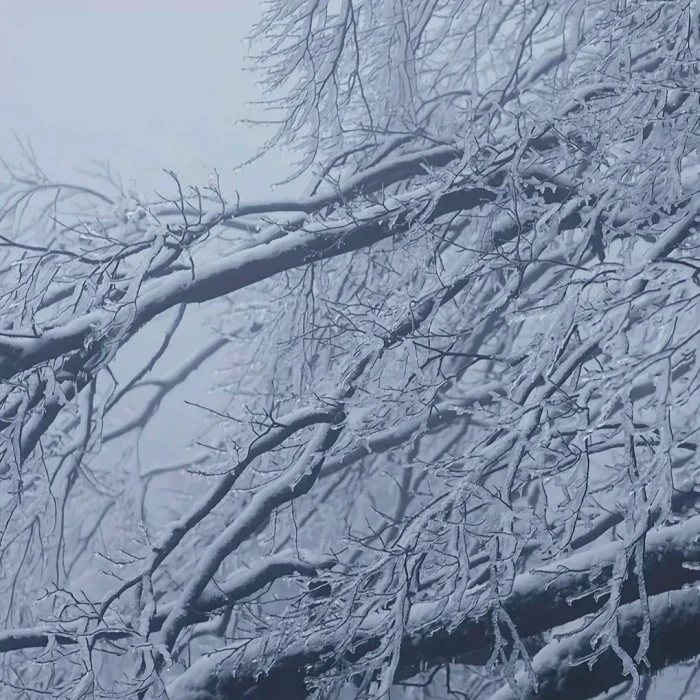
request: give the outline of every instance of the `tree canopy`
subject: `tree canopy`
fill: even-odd
[[[265,148],[292,147],[309,188],[300,198],[244,201],[213,177],[206,186],[184,183],[172,172],[172,194],[157,197],[131,191],[109,174],[91,184],[53,182],[29,149],[20,165],[8,163],[0,201],[0,612],[0,684],[15,697],[225,699],[388,697],[590,698],[618,687],[636,698],[650,674],[700,655],[700,517],[697,513],[700,278],[698,31],[700,16],[694,3],[653,0],[269,0],[250,43],[268,98],[265,115],[277,132]],[[226,400],[197,446],[175,464],[142,465],[134,445],[165,397],[217,353],[226,358],[218,392]],[[159,368],[193,312],[210,328],[201,349],[165,374]],[[150,332],[159,334],[155,349],[125,378],[116,378],[113,362]],[[135,395],[139,409],[127,418],[118,408]]]

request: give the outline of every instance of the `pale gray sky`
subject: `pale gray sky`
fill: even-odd
[[[106,161],[144,195],[156,189],[172,193],[172,183],[163,173],[163,168],[174,170],[185,184],[207,185],[211,167],[219,171],[225,193],[238,189],[242,198],[269,196],[271,183],[290,170],[291,157],[278,151],[235,175],[232,169],[253,154],[271,132],[235,123],[261,113],[246,104],[262,97],[245,57],[249,51],[245,39],[263,7],[255,0],[119,0],[25,0],[4,3],[0,19],[0,65],[4,67],[0,97],[0,156],[15,162],[19,153],[12,130],[23,140],[30,138],[40,164],[51,178],[70,180],[75,168],[87,168],[94,160]],[[206,373],[193,378],[171,395],[141,439],[142,455],[147,462],[167,462],[180,456],[203,412],[184,404],[185,399],[211,405],[214,400],[206,391],[218,381],[211,365]],[[173,349],[161,362],[161,372],[178,365],[207,341],[195,310],[190,310]],[[144,349],[158,344],[164,319],[138,335],[120,354],[116,367],[140,366],[145,359]],[[134,410],[142,395],[126,402],[125,411]]]
[[[135,179],[145,192],[165,183],[162,168],[174,169],[185,181],[207,183],[207,167],[217,167],[228,185],[235,185],[243,195],[260,195],[267,191],[271,170],[268,163],[254,166],[234,178],[232,168],[251,155],[266,133],[236,124],[236,120],[255,114],[246,104],[260,97],[252,73],[244,70],[247,45],[244,39],[263,6],[254,0],[122,0],[118,2],[87,0],[26,0],[6,3],[0,16],[0,65],[4,66],[0,99],[0,155],[7,157],[15,153],[12,129],[22,138],[30,137],[41,163],[52,176],[67,178],[72,167],[85,167],[92,159],[107,159],[128,180]],[[276,174],[286,171],[287,159],[278,154],[274,162]]]

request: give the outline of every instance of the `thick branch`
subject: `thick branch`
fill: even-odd
[[[572,556],[559,562],[516,577],[511,592],[501,603],[523,638],[533,636],[599,611],[606,597],[596,599],[594,594],[604,594],[611,578],[614,561],[622,545],[612,542]],[[249,692],[251,700],[265,700],[284,688],[305,688],[305,679],[330,669],[328,660],[343,641],[328,633],[318,632],[298,644],[291,643],[266,676],[257,678],[253,661],[258,651],[254,642],[250,644],[243,659],[222,651],[196,663],[170,689],[172,700],[184,700],[194,697],[209,700],[220,700]],[[396,680],[413,676],[418,670],[455,660],[471,664],[484,664],[490,657],[493,633],[489,611],[488,586],[479,586],[462,608],[448,601],[437,600],[414,604],[403,639]],[[700,580],[700,572],[685,567],[685,562],[700,562],[700,517],[694,517],[678,525],[651,532],[647,537],[645,564],[646,591],[651,596],[671,591]],[[356,638],[352,654],[341,662],[357,661],[380,644],[381,621],[367,618]],[[630,569],[622,594],[622,603],[634,602],[638,597],[638,587]],[[291,700],[300,700],[308,695],[305,690],[295,695],[284,695]],[[591,583],[591,571],[599,572]],[[469,614],[460,625],[454,623]]]
[[[426,187],[420,192],[412,192],[410,197],[396,198],[396,204],[390,207],[377,205],[369,208],[361,218],[341,225],[330,222],[312,225],[305,229],[293,231],[281,238],[240,251],[190,271],[174,273],[163,281],[154,284],[140,297],[135,318],[127,336],[131,335],[156,316],[179,304],[203,303],[229,294],[286,271],[368,247],[388,238],[398,236],[408,231],[418,213],[410,208],[408,202],[418,197],[426,198],[430,193]],[[0,333],[0,380],[6,379],[37,364],[80,349],[93,329],[105,321],[104,312],[97,310],[39,334]],[[503,172],[497,172],[493,186],[468,187],[445,194],[439,198],[423,222],[429,223],[446,214],[474,209],[497,198],[495,190],[503,178]],[[571,192],[566,189],[559,194],[562,202]]]
[[[515,681],[519,691],[517,698],[512,688],[506,686],[492,696],[491,700],[534,700],[541,697],[550,700],[588,700],[622,683],[630,675],[624,673],[621,659],[610,647],[600,654],[590,668],[587,662],[591,655],[594,637],[600,626],[594,623],[585,630],[547,645],[533,658],[532,665],[538,680],[537,693],[526,674],[518,674]],[[649,648],[645,656],[649,666],[640,665],[639,673],[654,673],[672,664],[687,660],[700,653],[700,598],[697,588],[693,587],[684,590],[676,590],[650,598],[648,612],[651,625]],[[620,607],[617,619],[617,637],[621,648],[633,658],[639,646],[639,636],[643,626],[645,610],[640,601]]]

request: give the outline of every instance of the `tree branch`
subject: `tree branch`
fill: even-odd
[[[521,638],[530,637],[601,611],[601,599],[610,583],[614,563],[622,548],[621,542],[599,546],[516,577],[510,593],[500,603],[515,625]],[[291,700],[306,698],[306,681],[328,669],[327,657],[343,645],[330,633],[319,630],[301,643],[290,641],[267,674],[259,676],[254,660],[258,652],[256,641],[251,641],[243,657],[224,650],[195,663],[169,690],[172,700],[187,700],[191,697],[218,700],[248,692],[251,700],[267,700],[275,689],[305,687],[298,695],[285,695]],[[490,614],[489,585],[476,587],[463,603],[438,599],[413,604],[401,646],[400,658],[395,681],[410,677],[420,670],[450,661],[479,665],[488,662],[494,638]],[[678,590],[700,580],[700,571],[686,567],[687,562],[700,563],[700,515],[683,523],[650,532],[647,536],[644,566],[647,593],[652,596]],[[344,662],[357,661],[380,644],[382,634],[371,617],[364,621]],[[634,602],[640,594],[631,566],[623,587],[621,603]]]

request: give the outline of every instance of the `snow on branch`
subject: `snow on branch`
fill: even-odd
[[[269,0],[255,44],[278,138],[300,151],[300,170],[312,175],[304,196],[243,201],[212,172],[207,186],[186,185],[172,172],[168,195],[142,196],[103,167],[99,187],[50,181],[28,146],[0,189],[0,611],[6,622],[0,637],[2,690],[79,697],[92,691],[122,697],[170,696],[182,700],[378,696],[420,674],[430,695],[445,696],[438,671],[449,667],[467,683],[475,665],[510,683],[500,695],[534,694],[535,680],[553,696],[589,696],[629,677],[635,691],[647,659],[652,671],[697,652],[674,644],[665,621],[697,627],[698,540],[697,435],[700,412],[699,245],[698,22],[690,4],[580,0],[518,2],[439,0]],[[211,392],[217,399],[185,398],[206,413],[191,440],[204,449],[145,462],[157,416],[180,410],[176,391],[189,376],[187,391]],[[202,365],[226,344],[226,363],[211,374]],[[158,438],[169,449],[170,424]]]
[[[510,593],[501,602],[522,638],[530,637],[595,614],[600,608],[600,599],[609,589],[614,564],[623,544],[613,543],[598,546],[516,577]],[[488,585],[483,585],[468,594],[465,601],[439,601],[413,604],[402,643],[396,681],[412,676],[420,670],[451,661],[476,665],[486,664],[491,655],[494,633],[491,621]],[[242,655],[226,649],[196,663],[172,685],[169,691],[173,700],[224,700],[225,694],[206,689],[220,688],[242,693],[250,689],[251,697],[265,698],[266,684],[280,688],[288,682],[291,688],[299,687],[299,678],[310,680],[325,667],[323,661],[342,641],[320,631],[299,645],[290,640],[263,679],[253,672],[255,656],[262,652],[253,640]],[[676,620],[689,613],[689,628],[697,622],[700,606],[687,608],[689,601],[699,600],[696,589],[682,590],[700,579],[696,566],[700,561],[700,516],[680,524],[652,531],[647,535],[644,568],[647,592],[651,597],[652,620],[667,637],[675,627],[664,625],[662,611]],[[379,642],[374,621],[368,616],[352,643],[350,656],[355,660],[370,652]],[[639,597],[638,587],[631,571],[623,586],[622,603],[631,603]],[[551,663],[546,672],[566,675],[570,666]],[[641,606],[628,608],[634,635]],[[683,656],[677,645],[671,645],[680,660],[699,652],[691,645]],[[630,632],[621,626],[627,645]],[[649,653],[663,654],[662,645]],[[545,652],[540,660],[555,658]],[[540,662],[536,656],[533,661],[536,671]],[[575,648],[580,651],[586,645],[578,643]],[[562,649],[575,649],[563,643]]]
[[[560,638],[550,643],[534,656],[532,663],[538,682],[536,690],[525,673],[517,674],[514,688],[506,686],[491,696],[490,700],[533,700],[544,697],[553,700],[586,700],[615,687],[629,678],[622,661],[613,648],[596,649],[596,637],[601,627],[594,622],[587,625],[580,631],[563,633]],[[700,597],[696,586],[681,589],[650,597],[647,608],[640,601],[620,607],[617,619],[617,636],[620,647],[628,655],[633,656],[638,649],[646,618],[650,623],[648,646],[639,673],[653,674],[672,664],[688,660],[700,653],[700,641],[697,631],[700,621]]]

